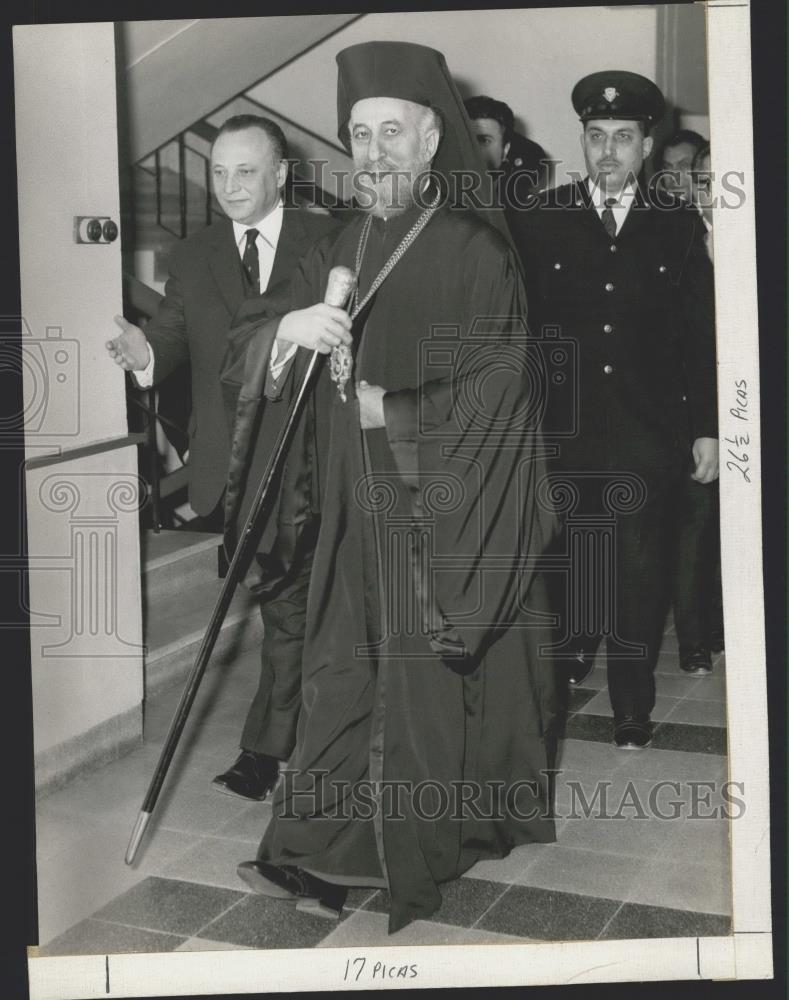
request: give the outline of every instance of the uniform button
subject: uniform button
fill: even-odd
[[[612,365],[608,364],[606,364],[603,369],[605,374],[612,374],[614,370]]]
[[[660,265],[659,268],[659,272],[661,273],[665,273],[667,269],[665,265]]]
[[[560,270],[562,266],[560,262],[559,263],[558,261],[553,264],[555,270]]]
[[[614,253],[617,252],[617,248],[616,244],[611,244],[610,247],[610,252]]]
[[[605,284],[605,289],[608,293],[614,290],[614,284],[611,282],[609,282]]]
[[[609,333],[613,332],[613,326],[610,324],[605,324],[603,328],[604,333]]]

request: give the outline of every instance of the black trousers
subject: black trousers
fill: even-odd
[[[284,761],[289,758],[295,746],[297,725],[301,707],[302,654],[306,621],[307,599],[314,547],[314,538],[309,545],[298,548],[296,561],[285,580],[271,594],[260,596],[260,608],[264,631],[261,647],[261,666],[258,687],[248,712],[240,742],[243,749],[265,754]]]
[[[680,652],[699,646],[709,648],[711,632],[722,631],[722,605],[720,567],[719,483],[701,484],[691,479],[689,468],[685,474],[677,498],[675,526],[673,580],[673,600],[674,618]]]
[[[258,598],[264,631],[261,647],[260,674],[257,689],[247,714],[240,741],[241,749],[268,755],[280,760],[288,760],[295,746],[296,729],[301,706],[301,662],[306,619],[307,597],[317,526],[316,522],[304,527],[295,548],[292,565],[286,576],[276,584],[267,586],[265,580],[258,586],[255,581],[258,572],[254,569],[247,573],[245,583]],[[221,532],[224,518],[224,502],[222,498],[213,512],[199,519],[200,530]]]
[[[555,472],[557,480],[571,484],[574,503],[565,513],[563,529],[548,552],[549,590],[558,620],[551,654],[558,666],[580,652],[593,656],[603,638],[607,640],[607,676],[609,696],[615,717],[649,714],[655,705],[654,669],[659,650],[667,603],[673,499],[679,486],[679,468],[641,474],[608,472]]]

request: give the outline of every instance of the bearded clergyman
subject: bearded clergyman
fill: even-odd
[[[327,356],[288,452],[274,516],[283,533],[319,511],[320,527],[310,582],[302,664],[302,706],[295,753],[274,795],[271,818],[255,860],[242,863],[238,873],[253,890],[323,915],[339,915],[350,886],[388,888],[390,932],[439,910],[442,884],[458,877],[480,860],[505,857],[515,845],[555,840],[547,774],[555,748],[555,689],[550,664],[539,657],[547,616],[536,562],[554,532],[554,514],[540,500],[543,468],[526,328],[524,294],[516,258],[501,218],[479,196],[463,199],[485,173],[471,127],[441,52],[399,42],[368,42],[338,54],[338,133],[353,157],[358,209],[344,229],[318,243],[301,262],[286,303],[278,302],[235,331],[224,378],[229,397],[237,399],[237,421],[229,481],[227,523],[231,536],[255,491],[256,427],[260,409],[295,396],[313,351]],[[359,281],[347,311],[323,301],[330,271],[340,264],[356,273]],[[265,393],[269,367],[289,363],[288,384],[275,401]]]

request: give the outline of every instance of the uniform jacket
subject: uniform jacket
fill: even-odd
[[[513,233],[524,265],[531,334],[539,340],[540,370],[537,381],[544,391],[544,437],[560,447],[559,464],[566,468],[647,471],[673,467],[686,456],[695,437],[717,437],[716,373],[712,269],[706,254],[698,214],[680,205],[668,211],[651,206],[640,189],[617,236],[609,238],[582,182],[546,192],[538,206],[514,214]]]
[[[227,336],[234,314],[250,295],[235,242],[231,220],[222,219],[175,246],[170,263],[170,275],[165,288],[165,297],[145,332],[155,351],[154,379],[158,383],[182,363],[191,362],[193,408],[189,426],[190,503],[197,513],[205,516],[215,508],[224,489],[230,445],[230,430],[226,420],[219,375],[227,344]],[[286,208],[269,285],[270,289],[288,280],[301,256],[337,223],[331,217]]]

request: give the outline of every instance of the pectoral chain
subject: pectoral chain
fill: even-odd
[[[407,251],[435,213],[438,207],[441,195],[440,190],[432,203],[428,205],[414,224],[398,245],[376,276],[364,297],[359,301],[358,284],[354,292],[351,319],[356,319],[378,289]],[[353,369],[353,356],[349,346],[342,344],[332,349],[330,359],[330,376],[337,386],[340,398],[343,402],[347,401],[345,389]],[[373,219],[373,215],[368,215],[362,227],[355,257],[355,271],[359,276]]]

